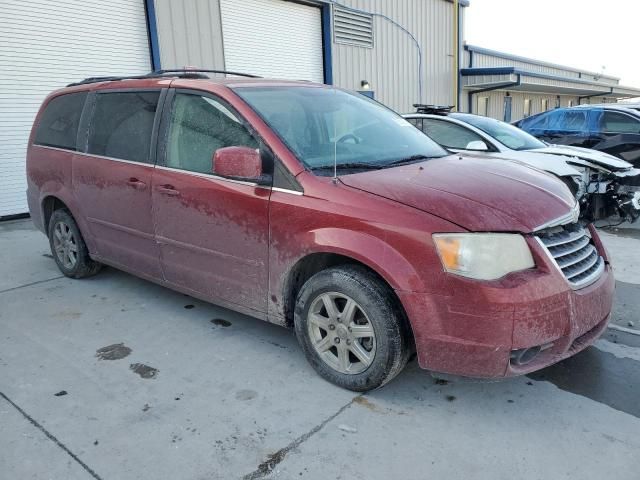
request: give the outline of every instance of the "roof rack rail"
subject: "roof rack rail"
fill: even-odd
[[[416,109],[416,113],[426,114],[443,115],[450,113],[454,106],[427,105],[425,104],[415,104],[413,105]]]
[[[213,69],[186,68],[184,69],[174,69],[156,70],[144,75],[116,76],[89,77],[81,81],[68,84],[67,87],[71,87],[76,86],[94,83],[113,81],[117,81],[139,79],[148,79],[168,77],[188,78],[197,79],[206,79],[211,78],[204,73],[212,73],[239,76],[251,78],[262,78],[256,75],[238,72]]]
[[[245,77],[250,78],[261,78],[260,76],[241,72],[230,71],[224,70],[212,69],[188,68],[180,69],[169,69],[152,71],[150,75],[162,75],[173,74],[177,73],[187,75],[195,73],[212,73],[229,75]]]

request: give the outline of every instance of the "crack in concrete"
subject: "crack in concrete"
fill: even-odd
[[[5,290],[1,290],[0,293],[1,294],[17,290],[23,288],[48,282],[51,281],[59,279],[64,278],[64,274],[59,276],[48,279],[37,281],[22,285],[10,288]]]
[[[244,476],[242,480],[255,480],[263,478],[270,474],[275,468],[279,464],[283,461],[288,453],[299,446],[321,430],[329,423],[351,406],[361,395],[355,397],[348,403],[344,405],[336,412],[304,434],[295,439],[283,448],[272,454],[268,455],[267,459],[259,465],[256,470]]]
[[[0,392],[0,397],[1,397],[12,406],[26,419],[34,426],[40,430],[46,437],[52,441],[75,461],[88,473],[96,480],[102,480],[102,478],[86,464],[75,454],[52,434],[14,402],[2,392]]]

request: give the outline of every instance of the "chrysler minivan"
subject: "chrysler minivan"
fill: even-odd
[[[567,187],[553,176],[518,163],[447,152],[398,115],[366,97],[337,88],[312,83],[232,77],[213,79],[192,71],[156,73],[136,78],[93,78],[54,92],[46,99],[35,121],[27,152],[28,199],[33,222],[48,236],[55,261],[63,274],[76,279],[96,274],[105,264],[193,296],[274,323],[294,328],[307,359],[322,377],[342,387],[361,392],[380,387],[397,375],[415,352],[420,366],[433,372],[472,377],[497,378],[529,373],[575,354],[593,343],[606,328],[612,305],[614,279],[607,255],[593,226],[580,224],[577,203]]]

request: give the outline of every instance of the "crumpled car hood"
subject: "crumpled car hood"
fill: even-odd
[[[547,223],[570,213],[576,202],[568,188],[553,175],[514,162],[471,155],[456,155],[398,167],[341,176],[340,181],[348,186],[399,202],[445,219],[471,231],[513,231],[528,233]]]
[[[538,150],[517,151],[516,150],[503,152],[487,153],[485,155],[492,158],[515,161],[520,162],[532,167],[552,173],[560,177],[575,176],[581,176],[581,171],[567,162],[569,158],[565,156],[561,157],[542,152]]]
[[[607,170],[613,172],[619,172],[633,170],[633,165],[625,161],[603,152],[580,147],[557,145],[553,145],[539,149],[531,150],[528,152],[533,153],[551,155],[560,155],[571,158],[571,161],[580,165],[602,167]],[[639,170],[633,174],[640,174]]]

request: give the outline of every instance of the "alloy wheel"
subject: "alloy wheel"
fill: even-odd
[[[307,321],[308,333],[313,347],[322,360],[333,369],[344,374],[358,374],[366,370],[372,364],[376,351],[376,341],[374,328],[363,309],[355,300],[344,294],[335,292],[328,292],[320,295],[313,301],[309,310]]]
[[[72,270],[76,266],[78,259],[78,244],[72,229],[64,222],[60,221],[56,223],[54,228],[53,243],[54,251],[58,259],[65,269]]]

